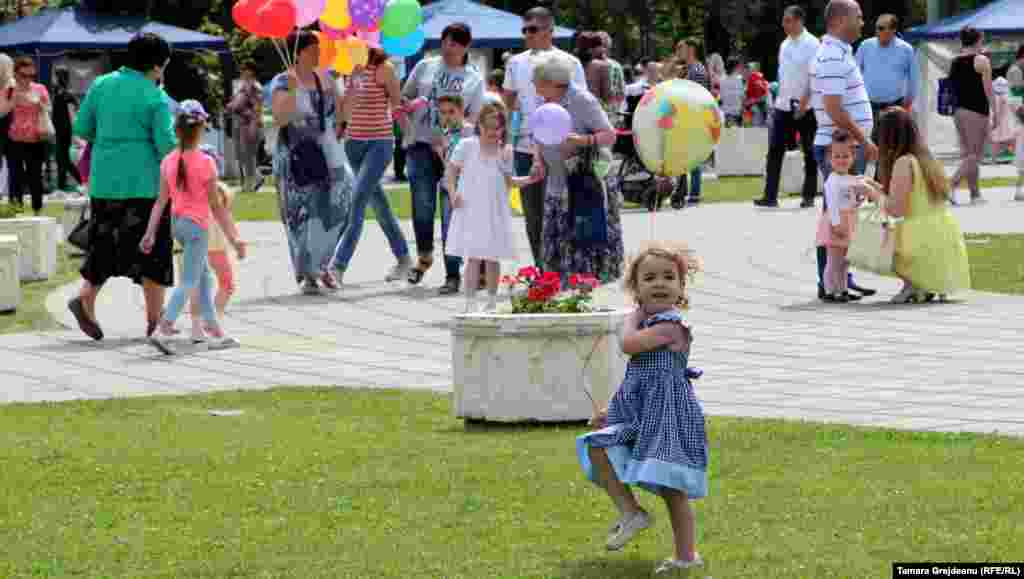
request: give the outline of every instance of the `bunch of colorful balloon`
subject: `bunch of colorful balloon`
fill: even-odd
[[[296,57],[283,40],[296,28],[305,28],[318,22],[321,67],[334,69],[344,75],[352,74],[354,67],[366,65],[369,47],[379,47],[392,56],[406,57],[417,53],[422,47],[425,39],[422,27],[423,16],[422,9],[417,0],[239,0],[233,7],[232,15],[237,25],[253,35],[270,39],[286,65],[291,66]]]

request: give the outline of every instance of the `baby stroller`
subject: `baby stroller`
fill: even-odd
[[[656,176],[647,169],[640,158],[635,146],[632,130],[632,119],[639,97],[630,97],[627,102],[627,113],[618,114],[621,119],[620,128],[616,130],[617,138],[612,151],[619,159],[618,178],[624,201],[637,204],[645,207],[650,211],[655,211],[659,209],[664,201],[671,195],[672,191],[663,192],[658,189]]]

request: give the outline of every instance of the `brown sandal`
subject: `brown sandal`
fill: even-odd
[[[429,270],[433,263],[433,256],[431,255],[419,257],[415,266],[409,272],[407,280],[410,284],[419,284],[422,280],[426,272]]]

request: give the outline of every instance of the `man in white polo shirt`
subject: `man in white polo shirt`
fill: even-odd
[[[815,133],[815,117],[809,113],[810,95],[810,69],[820,44],[817,38],[804,28],[804,9],[797,5],[791,5],[784,10],[782,23],[787,35],[780,48],[778,78],[779,88],[774,107],[769,151],[767,156],[764,198],[753,201],[755,205],[761,207],[777,207],[781,169],[790,135],[795,131],[800,135],[800,142],[804,155],[804,177],[801,208],[813,207],[818,183],[817,167],[813,150],[813,141]]]
[[[519,176],[529,175],[533,161],[533,145],[528,126],[529,115],[544,102],[537,94],[533,82],[533,64],[537,58],[552,51],[557,51],[574,61],[576,68],[573,84],[586,89],[586,81],[582,65],[577,58],[553,46],[554,17],[550,11],[543,7],[534,7],[523,16],[524,24],[522,31],[527,50],[512,57],[507,61],[503,87],[506,106],[510,110],[518,110],[518,140],[515,144],[515,170]],[[534,263],[539,267],[543,265],[542,224],[545,183],[541,182],[520,189],[523,211]]]
[[[826,35],[822,39],[812,67],[811,100],[817,122],[817,129],[814,141],[815,158],[825,180],[832,172],[828,152],[835,130],[844,130],[858,144],[853,174],[864,174],[866,160],[875,160],[878,156],[878,148],[870,139],[873,123],[871,105],[861,72],[856,62],[851,44],[860,37],[864,22],[861,8],[855,0],[831,0],[825,8]],[[823,274],[826,256],[823,246],[818,246],[819,298],[823,298]],[[859,286],[854,283],[851,274],[848,285],[850,290],[869,296],[877,292]]]

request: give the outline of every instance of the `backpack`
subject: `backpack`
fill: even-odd
[[[938,80],[937,106],[937,114],[944,116],[953,116],[954,112],[958,105],[955,91],[953,81],[951,77],[947,77]]]
[[[289,148],[289,172],[296,186],[302,188],[317,184],[329,182],[330,172],[324,151],[317,139],[306,135],[293,145],[289,144],[289,132],[287,127],[282,127],[280,131],[280,138]],[[324,92],[318,75],[314,73],[317,90],[316,110],[318,114],[321,134],[326,131]]]

